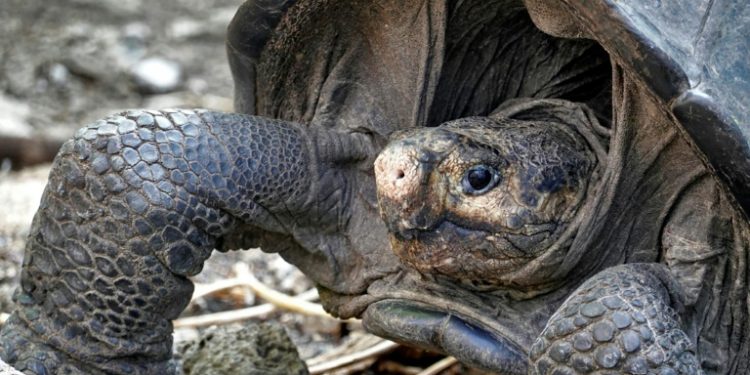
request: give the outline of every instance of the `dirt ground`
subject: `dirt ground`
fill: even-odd
[[[224,51],[225,29],[242,0],[164,0],[157,3],[142,0],[3,0],[0,10],[0,138],[10,136],[31,139],[63,140],[69,138],[77,128],[109,114],[132,108],[200,107],[231,112],[233,87]],[[0,160],[0,314],[10,312],[12,291],[18,280],[26,236],[46,182],[50,164],[46,164],[10,171],[14,165],[8,160]],[[249,264],[250,271],[263,283],[286,294],[295,295],[312,288],[311,283],[296,269],[276,256],[251,250],[215,256],[208,261],[204,270],[194,281],[200,285],[208,285],[234,275],[237,264]],[[328,318],[276,312],[259,316],[261,319],[278,321],[284,325],[305,361],[329,352],[362,330],[357,323],[344,323]],[[381,356],[345,373],[371,374],[375,373],[414,374],[441,357],[402,348],[389,356]],[[242,287],[227,289],[196,301],[183,315],[187,317],[257,305],[262,302],[250,291]],[[205,327],[187,327],[175,330],[176,345],[196,338]],[[468,370],[453,366],[447,373],[463,373]]]

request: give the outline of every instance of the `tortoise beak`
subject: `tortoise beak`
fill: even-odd
[[[394,235],[407,240],[415,238],[418,232],[432,229],[442,220],[442,200],[436,190],[436,184],[431,183],[432,173],[440,155],[432,151],[421,148],[413,142],[406,140],[390,143],[380,154],[374,164],[378,200],[381,216],[385,222],[388,229]]]

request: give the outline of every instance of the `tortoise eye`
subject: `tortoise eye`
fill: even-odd
[[[492,189],[500,180],[500,174],[496,169],[483,165],[478,165],[470,168],[466,173],[462,181],[462,185],[464,193],[472,195],[480,195]]]

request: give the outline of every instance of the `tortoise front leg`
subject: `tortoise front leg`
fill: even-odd
[[[38,374],[59,373],[115,373],[162,374],[170,372],[172,319],[176,318],[189,302],[194,287],[187,277],[198,273],[220,239],[242,223],[272,232],[289,233],[285,223],[291,217],[298,228],[305,217],[319,225],[337,221],[335,207],[320,206],[320,176],[329,172],[317,165],[331,148],[342,158],[359,156],[338,138],[346,135],[309,129],[297,124],[242,115],[194,111],[133,111],[103,119],[81,130],[60,151],[51,170],[48,183],[30,233],[23,266],[21,285],[14,296],[17,308],[0,333],[0,357],[23,372]]]
[[[681,303],[674,298],[680,294],[667,269],[660,264],[629,264],[606,269],[583,284],[556,312],[532,347],[530,355],[532,374],[575,374],[602,373],[647,374],[703,374],[692,342],[681,326],[679,317],[675,310]]]

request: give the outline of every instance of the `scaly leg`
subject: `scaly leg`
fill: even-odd
[[[683,330],[674,307],[680,307],[679,292],[665,267],[659,264],[628,264],[604,270],[586,282],[557,310],[531,349],[531,374],[703,374],[691,340]]]
[[[20,286],[15,295],[16,309],[0,333],[0,357],[20,370],[32,374],[68,373],[169,374],[170,370],[172,321],[189,302],[194,287],[187,277],[198,273],[214,248],[240,225],[249,224],[260,231],[289,234],[299,227],[339,222],[337,203],[321,201],[321,175],[331,175],[330,170],[317,165],[333,166],[326,156],[358,159],[357,150],[367,151],[361,135],[341,134],[285,122],[243,115],[183,110],[179,111],[133,111],[106,118],[80,130],[73,139],[65,144],[56,158],[28,240]]]

